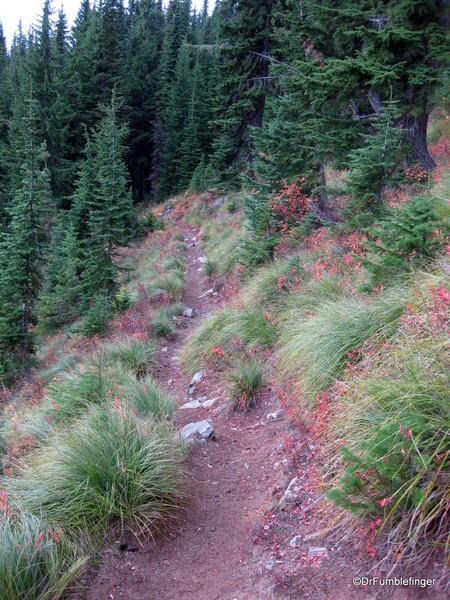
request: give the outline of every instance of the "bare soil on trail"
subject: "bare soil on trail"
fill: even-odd
[[[213,420],[216,439],[208,441],[206,449],[194,445],[188,459],[188,477],[191,502],[177,523],[152,543],[142,540],[139,546],[130,534],[119,540],[112,539],[98,570],[88,583],[87,600],[235,600],[270,600],[290,598],[345,599],[378,599],[411,600],[446,598],[443,590],[397,587],[357,587],[351,582],[354,577],[368,575],[369,567],[352,539],[345,541],[331,537],[321,539],[317,535],[326,525],[316,509],[320,502],[319,492],[312,479],[313,460],[308,441],[299,430],[288,424],[282,417],[269,421],[266,415],[279,409],[275,394],[268,389],[255,409],[246,413],[236,413],[221,409],[226,401],[225,393],[216,383],[207,380],[202,382],[190,400],[201,395],[219,399],[213,407],[179,411],[176,421],[179,425],[208,418]],[[189,378],[183,374],[177,360],[185,339],[203,317],[224,301],[219,292],[204,298],[198,297],[211,286],[201,272],[202,263],[197,260],[204,254],[198,230],[178,223],[186,241],[185,266],[187,272],[182,300],[184,305],[196,310],[197,318],[180,317],[175,335],[161,345],[154,376],[184,403],[188,400]],[[293,477],[298,477],[294,501],[277,504]],[[310,546],[327,547],[327,556],[308,557]],[[138,551],[119,551],[119,542],[133,543]],[[288,448],[293,438],[297,449],[295,458]],[[289,542],[299,535],[293,548]]]

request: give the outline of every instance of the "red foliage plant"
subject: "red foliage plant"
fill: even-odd
[[[279,220],[281,225],[280,229],[284,232],[300,223],[306,214],[310,211],[309,204],[311,201],[302,191],[302,186],[306,180],[302,178],[280,190],[279,194],[271,201],[270,206]]]

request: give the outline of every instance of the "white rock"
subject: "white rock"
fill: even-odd
[[[202,256],[197,258],[198,262],[202,263],[206,263],[207,262],[207,258],[206,256]]]
[[[299,478],[295,477],[296,478],[292,479],[287,488],[280,502],[280,506],[288,502],[295,500],[296,494],[294,488],[297,488],[298,491],[300,491],[300,487],[298,486],[299,482]]]
[[[195,309],[191,308],[188,308],[183,311],[183,316],[187,318],[194,318],[196,317],[196,313]]]
[[[161,347],[161,352],[163,353],[167,353],[168,351],[168,347],[163,347],[162,349]]]
[[[267,561],[265,565],[266,570],[270,572],[274,570],[275,564],[274,560],[270,559],[272,560]]]
[[[291,548],[300,547],[301,537],[300,535],[296,535],[295,537],[290,540],[289,544]]]
[[[192,378],[190,382],[190,386],[194,385],[202,380],[204,372],[202,371],[204,370],[201,370],[195,374]]]
[[[198,408],[202,406],[202,403],[198,400],[194,400],[183,404],[180,408],[181,410],[188,409],[194,409]]]
[[[283,415],[283,411],[282,410],[278,410],[278,411],[271,413],[267,414],[267,420],[269,421],[276,420],[282,416]]]
[[[217,402],[219,398],[217,397],[210,399],[203,402],[203,406],[206,408],[210,408],[211,407]]]
[[[197,269],[197,272],[199,272],[203,271],[203,267],[201,267]]]
[[[196,434],[198,434],[204,438],[208,438],[214,436],[214,428],[212,420],[208,418],[208,420],[201,421],[196,423],[190,423],[184,426],[181,430],[181,434],[182,438],[187,439]]]
[[[328,553],[327,548],[323,547],[310,547],[308,552],[308,556],[311,558],[317,556],[325,557],[328,558]]]
[[[214,289],[212,288],[203,293],[202,295],[198,296],[198,299],[202,299],[211,295],[213,295],[214,291]]]

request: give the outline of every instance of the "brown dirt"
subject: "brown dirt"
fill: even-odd
[[[268,390],[255,409],[246,413],[215,412],[225,403],[225,394],[218,384],[208,380],[198,387],[197,394],[220,398],[214,408],[179,411],[179,425],[205,418],[213,418],[217,440],[209,441],[205,449],[194,445],[188,461],[189,491],[192,501],[180,521],[152,544],[142,540],[137,552],[120,552],[117,540],[112,540],[98,571],[88,583],[87,600],[204,600],[263,600],[289,598],[309,598],[345,600],[353,598],[409,600],[446,597],[443,591],[416,588],[354,587],[352,577],[368,575],[370,566],[354,543],[354,539],[344,540],[331,536],[320,539],[314,537],[325,525],[325,516],[316,512],[320,499],[314,480],[313,459],[305,436],[281,418],[268,423],[266,415],[278,409],[275,394]],[[201,244],[188,247],[185,254],[187,274],[182,301],[185,306],[196,309],[197,319],[182,318],[175,336],[162,345],[168,348],[167,354],[160,351],[155,376],[183,402],[187,400],[189,378],[184,376],[176,360],[185,338],[203,316],[224,300],[219,294],[203,299],[197,297],[211,286],[201,274],[197,260],[203,253]],[[282,509],[276,505],[291,479],[298,476],[300,491],[296,500]],[[307,558],[310,546],[327,546],[328,558]],[[181,226],[187,245],[199,240],[199,230]],[[302,537],[298,548],[291,548],[289,542],[296,534]],[[130,535],[119,541],[136,542]],[[297,449],[294,456],[290,440]]]

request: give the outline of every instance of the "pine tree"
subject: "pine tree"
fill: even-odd
[[[344,190],[351,198],[346,207],[346,211],[349,215],[351,225],[366,227],[383,214],[384,208],[382,193],[388,183],[392,181],[401,162],[402,155],[401,142],[404,137],[403,132],[395,127],[396,115],[396,105],[392,101],[385,104],[379,116],[372,124],[376,135],[368,135],[362,146],[349,154],[351,171]]]
[[[10,63],[6,45],[6,40],[3,34],[2,24],[0,22],[0,233],[7,224],[8,218],[6,208],[9,201],[10,193],[10,180],[9,157],[10,148],[8,137],[8,123],[11,117]]]
[[[45,281],[40,298],[40,315],[54,325],[60,325],[74,318],[78,312],[81,289],[80,284],[80,276],[82,264],[80,246],[77,237],[74,224],[70,222],[67,224],[67,215],[63,216],[54,226],[51,245],[49,249],[47,264],[45,271]]]
[[[82,170],[76,193],[79,205],[77,211],[84,210],[88,218],[88,228],[84,252],[82,281],[85,306],[98,294],[102,295],[106,308],[110,311],[111,301],[116,288],[118,269],[114,261],[118,246],[124,245],[130,239],[132,222],[134,215],[132,197],[128,187],[128,181],[126,169],[123,159],[123,142],[127,134],[126,128],[118,124],[117,113],[120,107],[114,90],[110,104],[102,107],[103,117],[92,137],[92,152],[91,165]],[[95,180],[90,183],[89,178],[90,173],[95,173]]]
[[[30,357],[34,351],[34,338],[33,327],[37,321],[35,307],[41,285],[44,250],[43,245],[44,239],[42,222],[44,198],[50,194],[49,184],[41,169],[41,165],[46,155],[45,143],[40,148],[37,141],[36,112],[36,104],[30,96],[27,118],[23,122],[22,149],[22,180],[8,209],[11,220],[0,250],[2,264],[0,292],[0,352],[1,376],[6,377],[17,364],[27,365]]]
[[[434,168],[435,164],[427,149],[426,134],[430,100],[439,81],[439,69],[450,60],[450,41],[448,35],[450,9],[446,2],[431,2],[427,0],[385,0],[379,2],[328,0],[318,3],[308,0],[303,1],[303,32],[316,51],[323,53],[323,68],[310,81],[310,86],[321,94],[327,89],[331,91],[333,98],[338,99],[343,110],[352,111],[355,120],[366,119],[371,113],[380,114],[384,101],[388,100],[391,86],[394,99],[399,101],[399,121],[407,132],[410,148],[409,159],[414,162],[420,161],[426,169]]]
[[[183,45],[180,50],[174,73],[175,78],[170,90],[169,102],[163,123],[163,152],[161,158],[160,179],[159,186],[167,195],[179,189],[179,174],[178,169],[181,157],[181,147],[184,140],[185,130],[189,125],[189,108],[192,103],[192,78],[189,55],[186,45]],[[185,177],[183,182],[186,186],[190,179]]]
[[[269,53],[276,54],[272,44],[276,9],[278,4],[277,0],[224,0],[219,7],[221,22],[219,41],[222,45],[220,61],[219,101],[217,105],[215,124],[217,131],[217,136],[214,143],[215,151],[214,163],[221,169],[227,169],[239,154],[243,159],[253,161],[252,140],[245,137],[249,126],[262,127],[269,77]]]
[[[151,192],[152,170],[152,155],[155,150],[154,137],[154,124],[157,118],[158,104],[158,70],[164,33],[164,16],[161,5],[153,0],[141,0],[134,8],[128,37],[122,88],[126,101],[124,105],[124,117],[129,126],[129,137],[127,141],[128,150],[126,159],[132,183],[133,198],[135,203],[142,202],[145,194]]]

